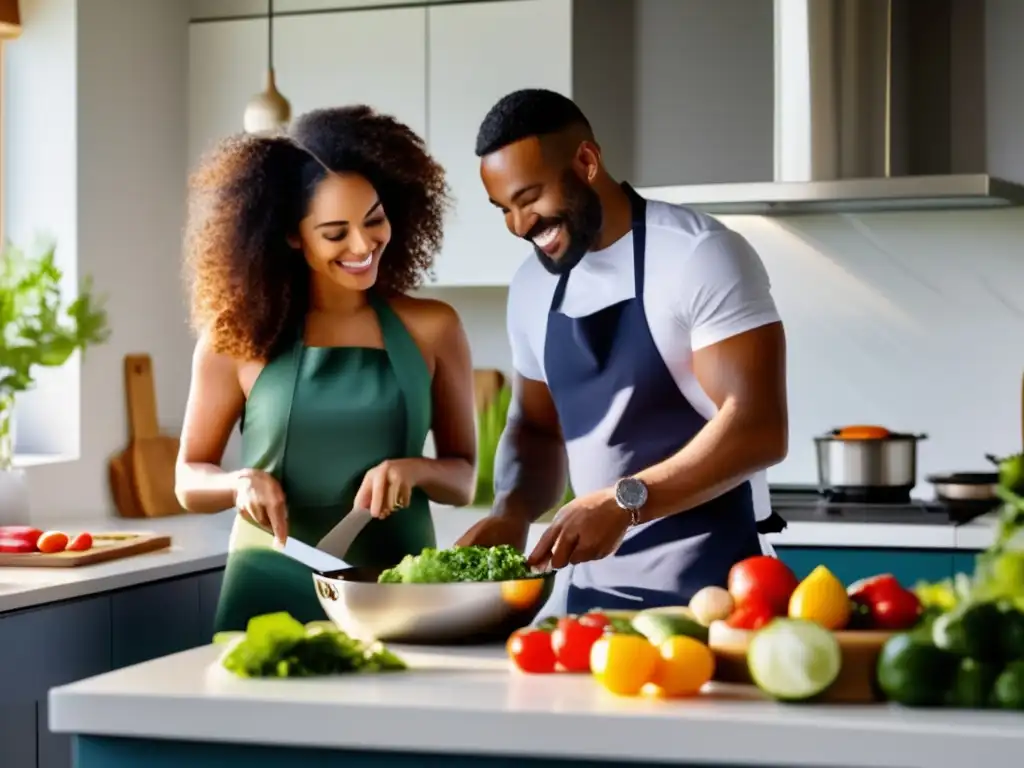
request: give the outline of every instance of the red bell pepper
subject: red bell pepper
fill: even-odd
[[[902,586],[892,574],[883,574],[858,581],[849,587],[848,594],[851,599],[866,606],[870,615],[870,621],[872,628],[885,630],[900,631],[913,627],[919,620],[922,610],[921,603],[915,594]]]

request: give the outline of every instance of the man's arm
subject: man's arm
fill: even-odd
[[[513,378],[513,392],[507,422],[498,445],[495,461],[495,494],[494,515],[511,517],[531,523],[556,506],[564,494],[567,481],[567,459],[557,414],[549,389],[545,383],[526,378],[516,373]]]
[[[785,458],[788,448],[788,411],[786,391],[785,336],[781,322],[775,322],[731,337],[693,353],[694,372],[703,389],[718,407],[718,412],[685,447],[669,458],[639,473],[637,477],[648,485],[648,499],[640,517],[645,521],[694,508],[737,486],[753,473],[773,465]]]

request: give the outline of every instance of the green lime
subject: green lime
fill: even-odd
[[[880,689],[888,700],[908,706],[938,706],[945,702],[959,661],[955,656],[937,647],[922,633],[911,633],[894,634],[884,645],[877,664],[877,678]]]
[[[954,674],[947,701],[949,705],[956,707],[978,709],[988,706],[993,692],[994,683],[1002,670],[1002,665],[997,663],[981,662],[969,658],[962,659]]]
[[[1007,665],[995,681],[992,692],[992,702],[995,706],[1005,709],[1024,710],[1024,661],[1014,661]]]
[[[938,617],[932,624],[932,642],[939,648],[959,656],[968,657],[984,661],[995,661],[1000,659],[1001,653],[999,636],[1002,620],[1001,612],[995,603],[991,602],[966,603]]]
[[[999,605],[1001,616],[1000,636],[999,637],[1002,660],[1008,662],[1018,660],[1024,660],[1024,613],[1011,601],[1002,601]]]
[[[759,688],[776,699],[795,702],[811,699],[823,693],[838,677],[842,662],[841,649],[833,633],[813,622],[797,619],[780,619],[775,620],[754,635],[748,646],[747,661],[752,679]]]

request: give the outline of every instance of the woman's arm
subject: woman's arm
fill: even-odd
[[[461,321],[453,308],[441,302],[432,302],[431,312],[436,314],[437,330],[434,335],[435,367],[432,388],[433,410],[432,428],[437,459],[409,459],[415,486],[421,488],[435,502],[462,507],[472,502],[475,495],[476,433],[472,366],[468,342]]]
[[[175,491],[180,504],[190,512],[212,513],[233,507],[240,473],[223,471],[220,466],[226,444],[244,406],[245,397],[240,386],[236,361],[212,351],[205,336],[197,342],[193,356],[191,380],[176,469]]]

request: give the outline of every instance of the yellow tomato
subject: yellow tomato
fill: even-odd
[[[631,696],[639,694],[642,688],[654,678],[659,659],[658,650],[644,637],[635,635],[609,634],[597,640],[591,650],[591,671],[600,684],[609,691],[618,695]]]
[[[790,598],[788,617],[812,621],[830,630],[841,630],[848,624],[851,614],[851,605],[844,584],[823,566],[817,566],[797,587]]]
[[[711,680],[715,669],[715,657],[710,648],[698,640],[685,636],[676,636],[670,638],[659,646],[659,658],[652,682],[658,695],[669,697],[680,697],[696,695],[706,683]]]

